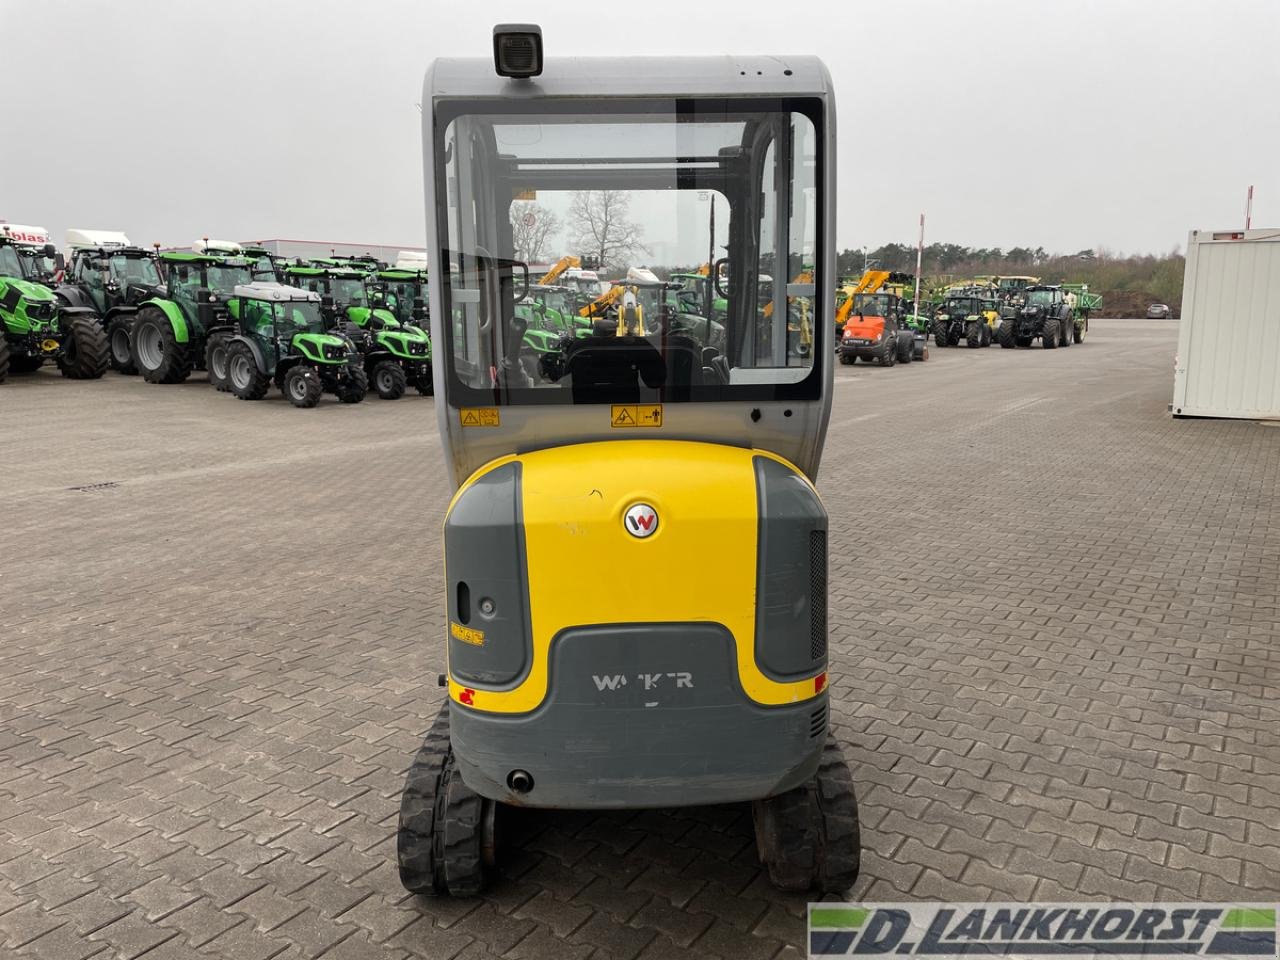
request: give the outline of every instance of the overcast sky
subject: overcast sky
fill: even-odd
[[[1184,243],[1188,229],[1242,225],[1246,187],[1255,184],[1254,225],[1280,226],[1280,3],[1273,0],[917,0],[787,3],[652,0],[627,6],[560,1],[463,3],[422,0],[217,0],[0,0],[0,36],[6,41],[0,111],[6,131],[0,151],[0,219],[47,226],[60,244],[66,227],[124,229],[135,243],[185,244],[202,234],[241,239],[277,237],[411,245],[424,243],[419,100],[424,69],[435,55],[490,55],[493,22],[535,20],[543,26],[547,55],[814,53],[833,72],[839,112],[839,243],[843,247],[914,241],[918,212],[927,212],[929,239],[981,246],[1039,245],[1063,253],[1096,246],[1119,252],[1163,252]]]

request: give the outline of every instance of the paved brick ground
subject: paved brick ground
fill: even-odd
[[[803,939],[803,898],[775,894],[758,870],[744,808],[599,815],[523,812],[507,822],[503,873],[481,901],[408,899],[394,876],[392,837],[402,773],[441,697],[439,525],[446,495],[429,399],[296,411],[280,399],[246,405],[195,382],[165,389],[118,377],[77,385],[45,373],[0,386],[5,487],[4,557],[0,596],[0,948],[13,957],[282,958],[774,957],[792,955]],[[1251,423],[1169,420],[1174,325],[1103,321],[1088,344],[1065,351],[944,350],[924,367],[841,368],[822,484],[832,516],[834,726],[855,769],[864,817],[864,867],[857,898],[1276,898],[1280,889],[1280,513],[1280,430]]]

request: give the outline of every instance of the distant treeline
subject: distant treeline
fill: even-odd
[[[1103,295],[1102,316],[1126,317],[1143,316],[1151,302],[1171,305],[1176,313],[1180,310],[1185,257],[1177,251],[1161,256],[1117,256],[1105,250],[1085,250],[1071,255],[1049,254],[1042,248],[974,248],[948,243],[934,243],[924,247],[922,266],[925,289],[977,275],[1033,275],[1048,283],[1068,282],[1089,284],[1090,291]],[[847,249],[838,254],[837,265],[840,276],[860,276],[865,262],[873,269],[915,272],[916,248],[900,244],[887,244],[875,249]]]

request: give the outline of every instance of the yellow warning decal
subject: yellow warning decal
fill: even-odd
[[[461,408],[459,412],[461,427],[500,427],[500,417],[498,408]]]
[[[483,631],[467,627],[456,622],[450,621],[450,632],[453,637],[459,641],[478,646],[483,645],[484,641],[484,635]]]
[[[654,428],[661,427],[663,423],[663,407],[660,403],[646,405],[611,405],[611,427],[616,428],[628,428],[645,427]]]

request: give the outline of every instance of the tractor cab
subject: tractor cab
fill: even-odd
[[[225,314],[228,303],[238,285],[252,282],[250,263],[242,257],[179,251],[167,251],[160,254],[158,259],[164,266],[166,281],[164,289],[168,300],[176,305],[187,319],[202,328],[211,326],[211,316]]]
[[[1026,292],[1028,288],[1039,283],[1040,278],[1031,276],[1015,276],[1011,275],[994,277],[999,298],[1002,303],[1020,307],[1026,303]]]
[[[901,301],[896,295],[886,292],[854,294],[843,336],[877,341],[883,331],[887,321],[896,321],[901,312],[900,307]]]
[[[287,282],[321,295],[325,314],[331,330],[347,322],[363,329],[377,330],[401,325],[394,314],[377,303],[372,290],[373,285],[364,270],[341,265],[327,259],[286,266],[283,272]]]
[[[412,891],[474,895],[494,859],[504,806],[609,809],[751,802],[761,859],[775,882],[790,889],[845,890],[857,874],[856,809],[848,767],[827,728],[827,516],[814,489],[831,403],[835,201],[834,108],[829,74],[814,57],[543,58],[539,28],[507,25],[494,32],[494,59],[437,59],[425,78],[423,125],[437,418],[455,493],[444,525],[447,699],[405,780],[397,848],[401,880]],[[558,214],[626,210],[602,244],[602,272],[616,276],[641,246],[685,263],[714,259],[708,271],[725,306],[721,341],[679,327],[662,298],[639,320],[648,284],[624,281],[605,308],[590,311],[591,332],[553,345],[555,377],[531,377],[522,359],[532,278],[513,241],[513,203],[530,198]],[[790,301],[809,304],[811,350],[796,350],[787,322]],[[609,571],[645,571],[658,579],[637,586]],[[564,569],[599,572],[565,580]]]
[[[16,261],[17,271],[6,274],[30,282],[53,286],[57,281],[64,266],[63,257],[51,243],[48,231],[43,227],[9,223],[0,223],[0,240],[17,259],[7,264],[7,270],[13,270]]]
[[[104,318],[111,316],[120,308],[127,307],[136,311],[136,303],[165,287],[157,256],[154,251],[132,246],[92,247],[73,245],[72,259],[66,273],[66,285],[78,288],[86,306],[92,306]]]
[[[376,275],[376,284],[382,300],[382,304],[401,324],[411,324],[425,328],[428,322],[429,314],[427,305],[428,281],[425,269],[420,270],[403,267],[392,267],[380,270]]]
[[[253,281],[257,283],[264,283],[281,282],[283,275],[283,260],[265,247],[255,246],[243,246],[241,255],[250,262]]]

